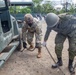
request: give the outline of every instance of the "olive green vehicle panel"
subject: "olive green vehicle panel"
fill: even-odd
[[[12,54],[17,47],[19,47],[20,50],[21,46],[21,39],[20,35],[23,35],[21,34],[22,32],[21,33],[22,27],[19,28],[19,25],[16,20],[15,17],[14,17],[10,14],[8,6],[9,5],[9,1],[8,3],[9,0],[0,0],[0,67],[2,67],[2,66],[5,62],[10,56],[11,54],[12,56]],[[23,25],[22,23],[21,26]],[[14,40],[16,41],[13,41]]]
[[[18,27],[16,24],[16,19],[15,21],[14,17],[11,16],[11,23],[12,27],[11,28],[8,32],[4,33],[3,32],[1,25],[2,27],[1,22],[0,20],[0,43],[1,41],[0,46],[0,52],[6,47],[7,47],[8,44],[12,41],[13,37],[15,37],[17,34],[17,38],[19,36]],[[14,25],[14,23],[15,23],[15,24]]]
[[[8,4],[7,0],[0,0],[0,4],[1,2],[0,7],[0,68],[10,56],[18,46],[19,44],[19,40],[17,40],[14,42],[11,41],[14,39],[20,38],[19,37],[19,29],[18,24],[16,20],[10,13],[8,8]],[[8,48],[6,52],[6,50],[7,46]],[[1,6],[1,4],[2,4],[2,5]],[[9,48],[10,47],[12,48]]]
[[[10,46],[10,50],[8,52],[4,52],[0,54],[0,69],[2,67],[5,62],[6,60],[7,62],[7,60],[12,54],[19,44],[19,40],[18,42],[13,42],[7,47],[9,48]]]

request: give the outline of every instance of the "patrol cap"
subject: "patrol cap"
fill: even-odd
[[[56,14],[52,13],[48,13],[45,18],[45,20],[47,24],[47,26],[52,28],[53,26],[54,28],[55,24],[56,26],[59,21],[59,18]]]
[[[33,16],[30,14],[25,14],[24,18],[27,23],[29,23],[33,22]]]

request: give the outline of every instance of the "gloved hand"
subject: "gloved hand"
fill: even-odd
[[[45,48],[46,44],[46,43],[45,40],[42,44]]]
[[[23,47],[26,48],[27,48],[27,43],[25,42],[23,42]]]
[[[36,48],[37,48],[41,47],[41,43],[36,43],[35,49]]]

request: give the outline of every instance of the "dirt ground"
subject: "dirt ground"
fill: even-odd
[[[59,69],[53,69],[52,70],[51,65],[54,64],[53,60],[52,60],[47,51],[45,47],[42,47],[42,58],[39,59],[35,56],[37,56],[37,51],[38,53],[37,48],[35,51],[31,52],[27,50],[26,49],[22,52],[15,51],[8,60],[7,62],[6,60],[6,62],[0,70],[0,75],[64,75],[59,71],[57,70]],[[67,69],[68,63],[68,41],[67,38],[64,44],[64,48],[62,53],[63,65],[63,66],[59,68],[63,69],[61,70],[64,71],[65,75],[70,75],[68,71],[68,67]],[[50,52],[56,61],[56,58],[54,46],[55,46],[54,41],[56,34],[56,32],[52,31],[49,38],[47,42],[47,46]],[[41,21],[42,23],[43,37],[44,37],[46,26],[45,22],[43,20]],[[76,57],[74,62],[75,64],[76,59]],[[42,41],[43,43],[43,40]]]

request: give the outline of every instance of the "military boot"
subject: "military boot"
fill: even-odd
[[[69,63],[68,68],[70,73],[75,73],[74,68],[73,70],[73,66],[72,63],[73,65],[73,60],[69,59]]]
[[[57,68],[58,66],[62,66],[63,64],[62,63],[62,59],[60,58],[58,58],[58,62],[56,64],[52,65],[52,68]]]
[[[30,50],[32,51],[34,48],[33,44],[30,44],[29,48],[27,49]]]
[[[38,53],[37,58],[41,58],[41,48],[38,48]]]

